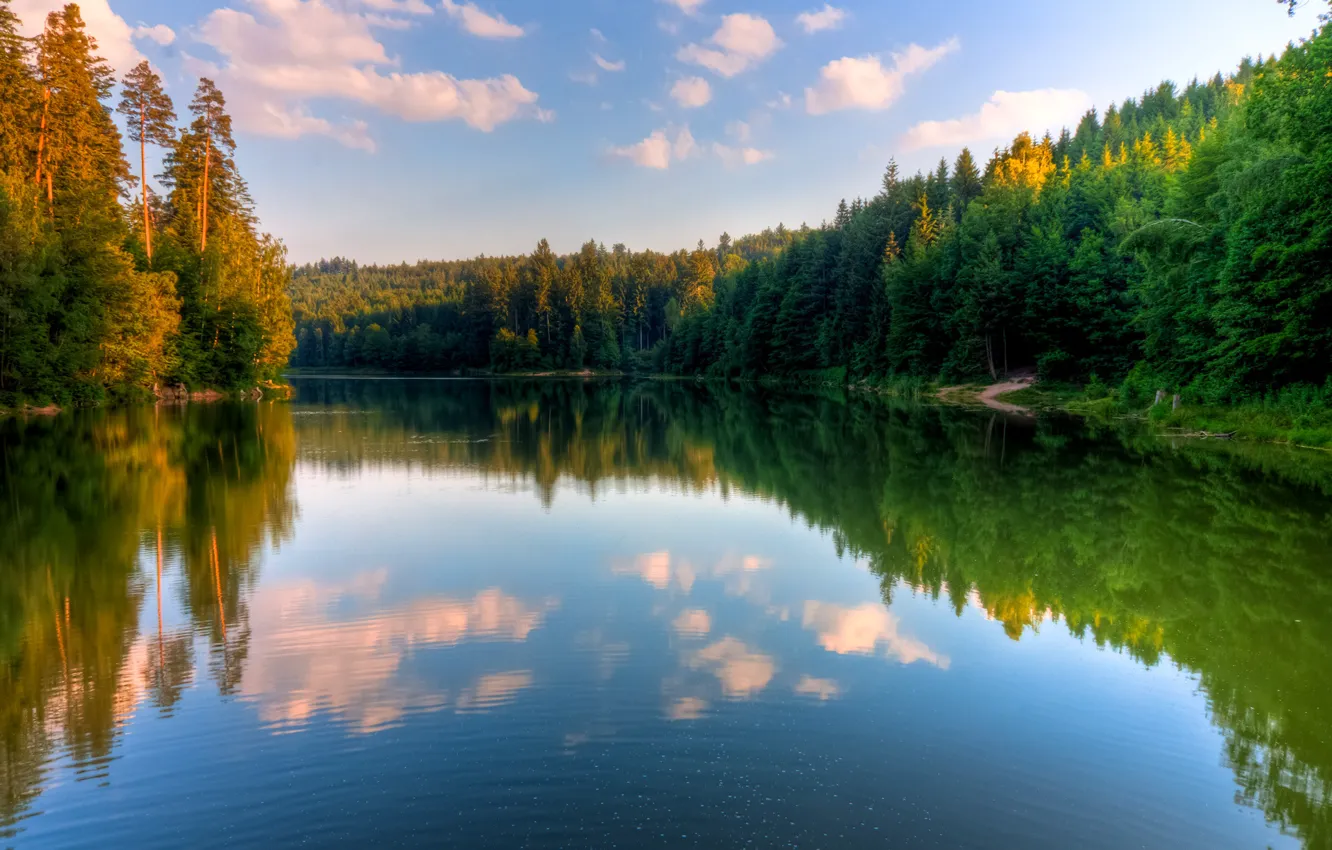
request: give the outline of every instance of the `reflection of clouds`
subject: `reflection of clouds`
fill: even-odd
[[[763,690],[771,680],[776,670],[774,659],[770,656],[750,650],[744,642],[732,637],[728,637],[688,655],[685,659],[691,668],[709,671],[721,682],[724,694],[731,699],[750,699]]]
[[[868,603],[853,609],[824,602],[810,601],[805,604],[803,622],[804,628],[818,633],[818,643],[826,650],[839,654],[875,654],[879,644],[886,644],[886,656],[905,664],[923,661],[946,670],[950,664],[949,658],[932,650],[920,640],[898,634],[899,620],[879,603]]]
[[[707,611],[700,609],[689,609],[682,612],[673,623],[674,631],[683,637],[704,637],[711,631],[711,618]]]
[[[805,674],[796,685],[794,690],[797,695],[815,697],[821,701],[825,701],[837,698],[841,693],[841,687],[834,679],[816,678]]]
[[[747,598],[762,597],[755,601],[764,601],[767,595],[757,592],[757,575],[772,567],[773,560],[756,555],[725,555],[713,565],[700,571],[690,561],[674,557],[669,551],[638,555],[632,561],[612,564],[612,572],[617,575],[634,575],[659,590],[666,590],[674,586],[688,596],[697,578],[703,578],[722,581],[728,595]]]
[[[613,573],[617,575],[636,575],[644,581],[659,590],[666,590],[674,584],[687,595],[692,588],[696,574],[692,566],[686,561],[674,563],[670,552],[658,552],[637,556],[631,563],[613,565]]]
[[[696,697],[684,697],[674,700],[667,708],[666,712],[668,720],[675,721],[689,721],[701,719],[705,714],[709,706],[706,700]]]
[[[767,605],[769,594],[764,586],[763,574],[773,566],[773,560],[755,555],[727,555],[714,565],[711,572],[712,577],[723,582],[725,591],[728,595],[747,599],[757,604]]]
[[[388,575],[383,570],[359,576],[346,586],[322,586],[312,581],[258,590],[251,604],[252,647],[241,683],[242,694],[260,704],[261,719],[270,724],[301,726],[320,710],[338,713],[360,733],[377,731],[398,721],[406,712],[444,709],[449,695],[403,679],[398,673],[403,659],[414,646],[452,646],[468,638],[524,642],[556,605],[552,600],[532,606],[492,588],[469,599],[421,599],[400,608],[380,611],[359,619],[339,621],[330,618],[335,603],[357,600],[370,604],[379,598]],[[531,685],[531,673],[521,672],[484,676],[458,696],[458,710],[483,711],[507,703],[519,691]]]
[[[630,646],[626,641],[607,641],[600,628],[586,631],[575,636],[575,645],[578,649],[593,653],[597,656],[600,679],[609,680],[620,666],[629,658]]]
[[[473,686],[466,689],[460,694],[457,703],[457,710],[461,713],[481,713],[512,702],[519,692],[532,686],[533,680],[532,671],[516,671],[482,676]]]

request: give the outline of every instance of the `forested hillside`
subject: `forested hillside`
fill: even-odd
[[[692,251],[631,253],[620,243],[610,248],[589,240],[576,256],[556,257],[544,239],[530,257],[506,257],[367,268],[341,258],[297,268],[292,286],[299,343],[292,365],[311,367],[368,367],[410,371],[433,371],[492,367],[502,371],[546,367],[644,368],[648,363],[633,356],[662,342],[681,317],[710,305],[718,272],[737,271],[749,262],[772,257],[791,244],[797,234],[782,226],[734,241],[724,234],[715,250],[699,245]]]
[[[177,126],[176,108],[150,64],[142,62],[118,85],[74,3],[48,16],[44,33],[32,40],[22,38],[8,0],[0,0],[0,407],[30,403],[89,404],[111,397],[136,398],[168,384],[222,388],[250,387],[285,368],[295,341],[288,291],[290,273],[282,243],[257,231],[252,202],[234,161],[235,144],[224,98],[211,81],[201,79],[183,128]],[[165,165],[154,192],[146,170],[149,145],[164,150]],[[130,168],[112,109],[124,116],[138,169]]]
[[[1167,386],[1202,401],[1221,403],[1293,386],[1306,396],[1326,393],[1332,355],[1332,34],[1328,28],[1278,57],[1243,62],[1234,73],[1178,87],[1171,82],[1085,117],[1057,136],[1024,133],[982,162],[965,149],[930,173],[904,177],[891,162],[875,196],[841,204],[830,222],[815,228],[783,229],[670,256],[587,243],[576,256],[556,257],[544,240],[531,256],[380,268],[333,260],[298,270],[294,288],[299,343],[295,365],[420,370],[606,367],[731,377],[808,375],[875,381],[899,378],[988,378],[1025,366],[1053,379],[1126,385],[1129,397]]]

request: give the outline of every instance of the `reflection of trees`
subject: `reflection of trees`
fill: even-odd
[[[243,667],[254,668],[249,601],[261,556],[293,534],[292,469],[296,458],[338,476],[402,467],[487,478],[496,487],[531,490],[548,505],[563,487],[593,494],[632,483],[758,494],[828,532],[839,551],[865,558],[883,582],[885,602],[896,592],[929,593],[959,610],[979,604],[1014,640],[1050,622],[1154,665],[1167,658],[1198,675],[1240,786],[1239,796],[1316,846],[1331,840],[1332,741],[1324,732],[1332,705],[1321,671],[1332,668],[1332,577],[1326,573],[1326,542],[1332,535],[1332,471],[1301,455],[1194,445],[1185,450],[1119,435],[1092,436],[1054,422],[1025,429],[948,410],[900,408],[872,400],[730,391],[687,384],[321,381],[301,387],[302,407],[233,405],[94,413],[39,421],[0,422],[0,662],[0,770],[4,785],[2,830],[34,806],[50,758],[64,752],[91,776],[103,773],[121,722],[144,700],[169,712],[194,676],[209,675],[223,692],[239,692]],[[844,635],[813,610],[808,625],[850,651],[894,647],[890,622],[869,615]],[[159,593],[177,593],[189,617],[188,628],[137,634],[140,614],[151,614]],[[698,672],[764,668],[726,644],[700,658]],[[468,705],[510,694],[523,679],[518,672],[476,688]],[[696,717],[707,706],[692,697],[671,708],[671,717]],[[207,645],[206,671],[194,669],[196,640]],[[156,568],[159,528],[166,585],[159,584]],[[800,693],[825,694],[832,685],[811,681]]]
[[[301,457],[335,474],[355,474],[364,469],[406,465],[441,472],[461,471],[488,476],[494,483],[531,484],[548,506],[562,477],[576,482],[595,494],[607,486],[649,478],[696,491],[717,482],[709,444],[693,441],[673,422],[671,407],[663,407],[655,396],[630,392],[615,382],[548,381],[544,382],[348,382],[328,381],[301,386],[301,399],[331,405],[327,415],[298,416]]]
[[[333,404],[334,414],[299,419],[301,457],[336,473],[403,463],[441,472],[458,469],[531,484],[548,503],[561,479],[591,492],[628,480],[657,480],[691,490],[711,486],[770,497],[829,533],[839,550],[866,558],[883,581],[885,602],[900,588],[946,598],[958,611],[977,603],[1015,640],[1051,619],[1103,646],[1119,648],[1150,665],[1167,658],[1199,675],[1240,787],[1240,796],[1314,845],[1332,840],[1332,740],[1325,733],[1332,702],[1320,672],[1332,668],[1332,576],[1326,572],[1326,544],[1332,533],[1332,468],[1315,457],[1243,446],[1170,446],[1152,437],[1090,433],[1056,422],[1024,427],[944,409],[901,408],[866,399],[730,391],[681,383],[627,385],[553,381],[539,384],[479,383],[312,382],[301,394]]]
[[[50,419],[0,421],[0,541],[0,752],[4,786],[0,833],[11,835],[39,793],[50,759],[62,752],[79,768],[81,779],[104,776],[120,727],[142,701],[170,711],[193,676],[193,634],[178,631],[137,634],[143,606],[157,606],[163,570],[181,569],[189,587],[191,543],[219,529],[221,593],[208,595],[209,609],[189,611],[199,623],[221,604],[244,620],[240,596],[262,547],[290,534],[294,510],[288,485],[295,452],[289,411],[285,406],[220,406],[99,411]],[[218,671],[218,682],[227,688],[226,671]]]

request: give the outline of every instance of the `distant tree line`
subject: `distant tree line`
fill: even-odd
[[[778,253],[794,241],[796,233],[782,226],[733,241],[724,233],[715,249],[699,244],[693,251],[633,253],[619,243],[610,249],[590,240],[574,256],[558,257],[543,239],[531,255],[367,268],[340,258],[296,268],[292,292],[299,341],[292,365],[308,367],[366,367],[408,371],[446,371],[467,368],[492,368],[503,371],[543,368],[648,368],[644,353],[665,340],[682,317],[710,305],[717,277]]]
[[[1022,134],[982,164],[966,149],[930,173],[905,177],[891,163],[876,196],[841,204],[831,223],[776,231],[667,255],[587,244],[575,256],[557,257],[543,240],[531,256],[364,268],[340,259],[298,269],[293,289],[300,344],[293,363],[303,366],[365,366],[397,370],[576,368],[591,366],[737,378],[815,376],[850,381],[995,378],[1023,366],[1049,379],[1119,385],[1135,401],[1161,387],[1220,404],[1287,388],[1332,397],[1332,120],[1332,34],[1328,26],[1279,57],[1244,61],[1233,74],[1177,87],[1170,82],[1084,118],[1057,137]]]
[[[118,107],[137,150],[138,176],[131,169],[110,107],[116,80],[73,3],[48,16],[44,32],[34,39],[22,38],[8,0],[0,0],[0,406],[31,402],[94,403],[108,397],[140,397],[165,384],[223,388],[248,386],[281,373],[295,344],[288,289],[290,273],[282,243],[257,231],[253,205],[234,161],[235,143],[224,97],[210,80],[201,80],[183,129],[159,76],[145,60],[123,79]],[[165,150],[160,196],[149,185],[147,146]]]

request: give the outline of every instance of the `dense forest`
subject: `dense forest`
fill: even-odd
[[[229,389],[254,386],[284,369],[295,342],[288,290],[290,273],[282,243],[257,231],[252,201],[233,159],[236,147],[224,97],[210,80],[200,80],[184,127],[177,127],[176,109],[155,70],[145,61],[117,82],[74,3],[48,15],[44,32],[34,39],[21,38],[9,0],[0,0],[0,408],[28,403],[89,404],[110,398],[136,398],[168,385]],[[149,145],[164,153],[164,172],[156,177],[161,195],[151,189],[147,167]],[[122,116],[139,165],[137,176],[130,166],[112,110]]]
[[[877,195],[840,204],[830,223],[775,231],[667,255],[588,243],[574,256],[557,257],[543,240],[531,256],[365,268],[339,258],[297,269],[293,289],[299,342],[293,365],[423,371],[488,368],[500,371],[591,367],[739,378],[803,376],[854,382],[911,379],[984,379],[1027,367],[1047,379],[1121,387],[1126,400],[1143,401],[1157,388],[1172,388],[1199,402],[1229,403],[1279,391],[1305,400],[1332,397],[1332,86],[1332,27],[1276,56],[1244,61],[1233,74],[1177,86],[1170,82],[1100,112],[1092,111],[1056,137],[1022,134],[982,163],[966,148],[928,174],[905,176],[890,162]]]

